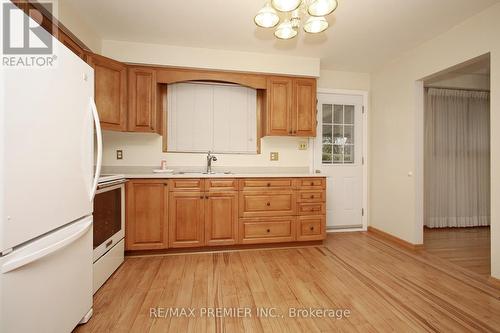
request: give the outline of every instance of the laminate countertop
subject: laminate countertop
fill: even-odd
[[[214,170],[216,174],[204,174],[199,171],[201,168],[178,167],[174,169],[174,173],[154,173],[153,170],[158,168],[152,167],[127,167],[123,166],[117,167],[113,167],[105,166],[101,172],[103,174],[122,174],[129,179],[165,179],[188,178],[311,178],[326,177],[325,175],[319,174],[315,174],[308,172],[308,168],[301,168],[289,167],[279,168],[275,167],[267,168],[232,168],[224,169],[220,168]]]

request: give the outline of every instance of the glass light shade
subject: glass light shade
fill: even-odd
[[[328,27],[329,25],[327,21],[324,17],[310,17],[306,22],[304,26],[304,30],[309,33],[319,33],[325,31]]]
[[[282,39],[289,39],[294,38],[297,34],[297,30],[293,28],[293,26],[290,20],[286,20],[279,25],[278,26],[274,34],[277,38]]]
[[[338,1],[336,0],[315,0],[309,5],[308,10],[309,15],[318,17],[321,16],[325,16],[330,14],[336,9],[338,5]]]
[[[302,0],[272,0],[271,3],[274,8],[279,11],[284,12],[288,12],[292,11],[296,9],[301,5]]]
[[[257,14],[254,19],[254,22],[259,26],[265,28],[270,28],[276,26],[279,22],[279,16],[278,16],[276,11],[268,4],[262,8]]]

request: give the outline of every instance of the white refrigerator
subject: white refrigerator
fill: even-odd
[[[102,145],[97,114],[93,100],[94,86],[94,70],[58,41],[53,39],[56,60],[52,68],[0,68],[0,79],[0,291],[0,332],[71,332],[74,327],[90,318],[92,311],[92,268],[93,258],[92,225],[93,200],[99,175]],[[96,134],[98,166],[94,169],[94,125],[97,129]]]

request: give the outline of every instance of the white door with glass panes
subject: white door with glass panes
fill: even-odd
[[[327,177],[327,201],[326,205],[327,215],[327,229],[362,228],[363,178],[363,95],[327,94],[319,93],[318,98],[318,121],[317,136],[314,142],[314,169]]]

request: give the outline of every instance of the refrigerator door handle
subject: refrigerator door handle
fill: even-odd
[[[25,250],[18,250],[22,252],[26,253],[21,253],[13,259],[6,262],[2,265],[1,270],[2,274],[8,273],[33,262],[42,259],[42,258],[55,252],[74,242],[88,232],[93,222],[91,217],[82,221],[78,222],[74,225],[68,228],[64,233],[65,237],[48,245],[44,244],[37,246],[36,241],[32,245],[28,245]]]
[[[90,200],[93,201],[95,195],[97,190],[99,177],[101,172],[103,147],[102,142],[102,130],[100,124],[99,116],[95,102],[93,98],[90,98],[90,104],[96,130],[97,144],[97,158],[94,178],[90,195]]]

